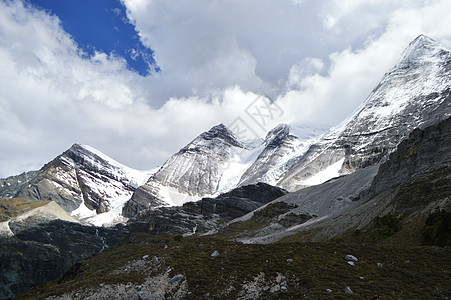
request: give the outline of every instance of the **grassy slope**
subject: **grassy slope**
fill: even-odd
[[[267,290],[258,298],[263,299],[298,299],[304,296],[311,299],[327,298],[346,299],[352,298],[359,299],[379,296],[383,299],[401,298],[406,299],[427,299],[451,296],[450,274],[451,266],[451,249],[427,246],[404,248],[384,246],[331,243],[307,243],[286,241],[267,245],[246,245],[209,237],[193,237],[189,238],[152,236],[145,234],[135,234],[128,238],[118,247],[86,260],[68,272],[63,280],[44,285],[41,289],[25,296],[24,299],[41,299],[51,295],[60,295],[69,291],[80,291],[84,288],[97,287],[102,283],[141,283],[148,277],[164,272],[169,267],[173,268],[171,275],[182,274],[186,277],[190,294],[187,299],[200,299],[208,292],[214,299],[236,299],[243,283],[253,281],[262,271],[265,275],[265,286],[270,287],[277,283],[277,275],[282,274],[287,284],[287,290],[271,293]],[[140,259],[143,255],[156,256],[160,258],[159,268],[145,272],[130,272],[112,276],[113,271],[126,265],[131,261]],[[343,258],[345,254],[352,254],[360,259],[355,266],[348,265]],[[344,290],[348,285],[354,293],[345,295]],[[213,258],[209,255],[214,251],[219,251],[219,256]],[[327,293],[325,289],[331,289],[333,293]]]
[[[0,220],[6,220],[15,217],[19,215],[35,208],[43,206],[49,203],[51,201],[43,201],[33,200],[22,198],[0,198]]]

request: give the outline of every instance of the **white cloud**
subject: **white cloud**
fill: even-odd
[[[112,54],[98,52],[91,58],[86,58],[69,35],[64,32],[58,19],[42,11],[24,6],[21,1],[0,1],[0,140],[0,177],[39,167],[75,142],[92,145],[124,163],[136,168],[149,169],[162,162],[201,132],[218,123],[230,124],[239,116],[263,135],[263,130],[246,114],[246,110],[264,91],[275,99],[285,113],[266,126],[272,126],[279,122],[289,121],[314,126],[332,126],[341,121],[361,103],[384,74],[397,60],[404,47],[421,32],[451,47],[450,1],[333,1],[229,1],[225,2],[201,0],[193,1],[123,0],[143,42],[155,50],[156,59],[163,71],[155,76],[142,77],[128,70],[123,59]],[[334,20],[327,27],[324,22],[328,16]]]

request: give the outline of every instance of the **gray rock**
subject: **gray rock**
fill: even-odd
[[[285,190],[262,183],[239,187],[220,195],[215,198],[204,198],[196,202],[189,202],[180,207],[162,207],[143,211],[138,215],[128,221],[127,225],[131,232],[140,232],[142,231],[153,234],[169,233],[176,234],[193,234],[193,227],[196,233],[201,233],[210,232],[218,229],[221,224],[250,212],[261,206],[286,194]],[[135,195],[140,194],[137,191]]]
[[[346,286],[344,291],[345,291],[346,294],[352,294],[353,292],[349,286]]]
[[[216,257],[220,255],[219,254],[216,250],[212,253],[211,254],[210,256],[212,257]]]
[[[359,261],[358,258],[355,257],[355,256],[348,254],[349,255],[345,255],[344,260],[353,262],[357,262]]]
[[[169,280],[169,283],[174,283],[179,281],[183,279],[185,277],[181,274],[178,274],[174,276]]]
[[[158,206],[165,205],[166,203],[155,196],[153,189],[146,185],[143,185],[136,190],[129,201],[127,201],[123,208],[122,213],[124,217],[130,218],[136,215],[141,211]]]

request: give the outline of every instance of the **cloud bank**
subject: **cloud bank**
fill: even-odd
[[[206,1],[123,0],[130,21],[135,25],[143,44],[153,49],[161,72],[154,76],[143,77],[128,70],[124,59],[113,54],[99,52],[91,58],[87,58],[70,35],[63,30],[59,19],[24,2],[6,0],[0,2],[0,91],[0,178],[40,167],[75,142],[91,145],[123,163],[139,169],[150,169],[161,163],[198,134],[219,123],[230,124],[238,117],[246,117],[245,110],[262,94],[268,94],[283,112],[269,124],[267,130],[281,121],[316,127],[329,127],[338,124],[360,104],[389,68],[393,66],[408,43],[421,33],[428,35],[447,47],[451,47],[450,1],[389,1],[330,0],[326,1]]]

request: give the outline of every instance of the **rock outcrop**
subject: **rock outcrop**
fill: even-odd
[[[59,220],[50,220],[37,216],[32,216],[26,219],[14,221],[10,221],[9,226],[14,238],[0,237],[0,244],[0,288],[0,299],[8,299],[26,293],[44,282],[50,281],[59,278],[71,266],[77,262],[114,246],[118,244],[120,240],[126,236],[127,232],[121,228],[100,228]]]
[[[145,210],[133,218],[128,221],[127,225],[132,232],[145,232],[153,234],[161,234],[166,233],[190,235],[195,233],[199,234],[216,231],[221,225],[228,221],[246,214],[269,202],[274,200],[286,194],[285,190],[262,183],[239,187],[227,193],[222,194],[215,198],[204,198],[196,202],[189,202],[177,207],[163,207]]]

